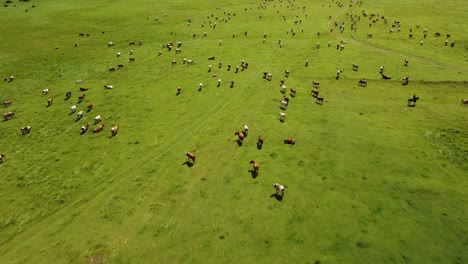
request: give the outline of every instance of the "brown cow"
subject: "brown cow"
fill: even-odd
[[[4,102],[4,106],[7,107],[11,105],[12,104],[12,100],[8,100]]]
[[[51,106],[53,102],[53,98],[49,98],[47,101],[47,107],[50,107]]]
[[[284,141],[285,144],[288,144],[295,145],[295,139],[293,138],[285,138]]]
[[[112,136],[116,136],[119,130],[119,126],[117,124],[115,127],[114,125],[111,129],[111,134]]]
[[[15,113],[13,112],[8,112],[4,114],[3,115],[5,121],[14,117],[15,117]]]
[[[256,160],[251,160],[250,164],[253,164],[253,168],[255,173],[258,174],[259,169],[259,165],[258,162],[254,161]]]
[[[25,126],[27,127],[22,127],[21,129],[22,135],[29,134],[31,131],[31,126]]]
[[[102,131],[104,127],[104,124],[100,124],[102,125],[99,125],[95,128],[93,129],[93,133],[98,133]]]
[[[194,153],[188,152],[184,154],[188,159],[189,160],[193,163],[195,163],[196,157]]]

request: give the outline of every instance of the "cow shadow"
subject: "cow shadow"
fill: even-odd
[[[251,175],[252,178],[254,179],[258,177],[258,172],[257,172],[254,170],[248,170]]]
[[[284,124],[285,120],[280,118],[279,120],[282,124],[283,122]]]
[[[239,139],[237,139],[236,142],[239,147],[241,147],[243,145],[243,141]]]
[[[270,197],[273,197],[277,199],[277,201],[281,201],[280,202],[283,200],[283,196],[282,196],[277,193],[273,193],[275,194],[270,195]]]
[[[177,91],[176,96],[179,96],[180,94],[180,92],[178,92]]]
[[[186,162],[182,163],[182,165],[185,165],[190,168],[194,166],[194,163],[193,163],[189,161],[184,161]]]
[[[78,116],[75,120],[75,122],[77,122],[81,120],[80,116],[79,118]]]
[[[257,148],[258,150],[262,150],[263,144],[262,144],[258,142],[257,143]]]
[[[324,104],[317,101],[314,103],[318,105],[322,105]]]
[[[409,104],[408,103],[407,107],[411,107],[412,108],[416,106],[417,105]]]

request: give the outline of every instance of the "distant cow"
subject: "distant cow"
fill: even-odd
[[[280,121],[284,122],[285,120],[286,114],[283,112],[281,112],[279,113],[280,117]]]
[[[130,57],[129,60],[129,62],[134,62],[135,60],[135,58],[134,57]]]
[[[249,164],[253,164],[253,169],[256,174],[258,174],[259,170],[259,165],[257,161],[253,160],[251,160]]]
[[[76,84],[82,84],[84,81],[84,79],[80,79],[76,81]]]
[[[10,119],[14,117],[15,117],[15,113],[13,112],[8,112],[4,114],[3,115],[5,121]]]
[[[461,105],[464,106],[468,106],[468,99],[462,99]]]
[[[367,80],[363,79],[360,79],[358,83],[359,86],[366,87],[367,85]]]
[[[318,81],[313,81],[313,87],[315,88],[319,88],[320,84]]]
[[[273,186],[275,188],[276,192],[276,194],[278,194],[282,196],[283,198],[284,194],[285,188],[284,186],[279,184],[280,183],[274,183]]]
[[[288,102],[283,100],[281,102],[281,106],[280,107],[285,110],[285,108],[286,110],[288,106]]]
[[[50,107],[51,106],[53,102],[53,98],[49,98],[47,101],[47,107]]]
[[[114,44],[111,40],[109,43],[108,41],[108,47],[114,46]]]
[[[83,116],[84,111],[83,113],[83,111],[79,111],[77,114],[77,120],[81,119]]]
[[[111,129],[111,134],[112,136],[116,136],[119,130],[119,126],[117,124],[115,127],[114,125]]]
[[[93,104],[91,103],[87,105],[87,112],[91,111],[93,108]]]
[[[109,89],[113,89],[114,88],[113,85],[104,85],[104,88]]]
[[[3,163],[5,158],[5,155],[4,154],[0,154],[0,163]]]
[[[288,144],[295,145],[295,139],[293,138],[285,138],[284,141],[285,144]]]
[[[98,115],[93,119],[95,120],[95,124],[98,124],[102,119],[100,115]]]
[[[79,90],[82,91],[87,91],[90,89],[85,87],[80,87]]]
[[[75,105],[74,105],[70,107],[71,113],[74,113],[76,110],[77,106]]]
[[[42,95],[46,95],[51,91],[49,90],[51,89],[47,88],[43,90],[42,91]]]
[[[239,140],[242,141],[244,140],[245,136],[243,133],[244,132],[236,132],[235,135],[237,135]]]
[[[104,124],[102,124],[93,129],[93,133],[98,133],[102,131],[104,127]]]
[[[357,64],[352,64],[352,67],[354,71],[358,71],[359,69],[359,65]]]
[[[382,73],[382,78],[387,80],[391,79],[391,76],[390,76],[383,74]]]
[[[7,107],[11,105],[12,104],[12,100],[8,100],[4,102],[4,107]]]
[[[22,135],[29,134],[31,131],[31,126],[25,126],[27,127],[22,127],[21,129]]]
[[[90,124],[85,124],[87,125],[83,125],[81,128],[81,134],[82,134],[86,133],[87,129],[88,131],[89,125]]]
[[[70,91],[66,93],[66,99],[64,100],[67,100],[71,98],[72,95],[72,91],[71,93]]]
[[[194,153],[188,152],[184,154],[187,158],[187,159],[193,163],[195,163],[196,157]]]
[[[78,103],[82,102],[84,100],[85,96],[85,94],[83,94],[79,96],[78,99]]]

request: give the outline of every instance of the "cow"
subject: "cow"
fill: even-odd
[[[111,72],[115,72],[116,69],[114,67],[110,67],[109,70]]]
[[[88,131],[89,125],[90,124],[85,124],[87,125],[83,125],[81,128],[81,134],[82,134],[86,133],[87,129]]]
[[[98,124],[102,119],[100,115],[98,115],[94,118],[95,122],[93,123]]]
[[[257,145],[261,148],[264,142],[264,140],[262,136],[260,135],[259,134],[258,139]]]
[[[295,139],[293,138],[287,137],[289,138],[285,138],[284,140],[284,143],[287,144],[295,145]]]
[[[287,88],[283,83],[281,86],[281,93],[285,94],[287,89]]]
[[[339,79],[342,72],[343,71],[339,70],[336,72],[336,79],[338,80]]]
[[[290,95],[291,97],[295,97],[296,95],[296,90],[294,88],[290,88]]]
[[[87,105],[87,112],[90,112],[93,108],[93,104],[91,103]]]
[[[72,92],[70,91],[66,93],[66,97],[65,100],[69,100],[71,98],[72,94]]]
[[[118,68],[121,69],[125,66],[122,64],[118,64]]]
[[[366,87],[367,85],[367,80],[363,79],[360,79],[358,83],[359,86]]]
[[[114,88],[113,85],[104,85],[104,88],[109,89],[113,89]]]
[[[87,91],[90,89],[86,87],[80,87],[79,90],[82,91]]]
[[[383,64],[380,68],[379,73],[382,74],[384,73],[385,66],[384,68]]]
[[[320,84],[318,81],[313,81],[313,87],[315,88],[319,88]]]
[[[285,121],[286,114],[283,112],[281,112],[279,113],[280,117],[280,121],[283,122]]]
[[[135,41],[129,41],[129,45],[135,45]]]
[[[409,62],[409,60],[405,58],[404,62],[404,66],[408,66]]]
[[[4,121],[6,121],[14,117],[15,117],[15,113],[13,112],[8,112],[4,114],[3,113]]]
[[[243,126],[243,130],[246,137],[247,136],[249,128],[248,126],[244,124]]]
[[[195,154],[190,152],[186,152],[184,155],[187,157],[188,161],[191,161],[193,165],[195,162],[196,158]]]
[[[50,90],[51,89],[47,88],[43,90],[42,89],[42,94],[43,96],[48,94],[50,91]]]
[[[270,81],[272,80],[272,74],[271,73],[267,73],[266,75],[266,79]]]
[[[53,98],[48,98],[47,103],[47,107],[50,107],[51,106],[53,102]]]
[[[134,62],[135,60],[135,58],[133,57],[129,57],[129,62]]]
[[[117,54],[117,57],[119,57],[121,56],[121,52],[117,52],[116,56]]]
[[[102,131],[104,127],[104,124],[100,124],[102,125],[99,125],[95,128],[93,129],[93,133],[98,133]]]
[[[79,111],[77,114],[77,121],[81,119],[83,116],[84,112],[83,111]]]
[[[413,105],[411,106],[415,106],[416,102],[419,100],[419,96],[418,98],[414,93],[413,97],[408,99],[408,106]]]
[[[283,100],[282,99],[280,108],[284,110],[286,110],[288,106],[288,102]]]
[[[317,98],[319,93],[320,92],[316,89],[315,89],[311,91],[312,96],[315,98]]]
[[[117,125],[112,127],[111,128],[111,135],[112,137],[116,136],[119,130],[119,126]]]
[[[78,99],[78,103],[82,102],[84,100],[85,96],[85,94],[83,94],[79,96]]]
[[[354,71],[358,71],[359,69],[359,65],[358,64],[354,64],[353,62],[352,67]]]
[[[13,76],[9,76],[8,81],[8,83],[10,83],[14,81],[14,76],[12,75]],[[6,79],[5,78],[5,80],[6,80]]]
[[[277,194],[281,195],[282,198],[284,195],[285,187],[282,185],[278,183],[274,183],[273,185],[274,189],[275,187],[276,193]]]
[[[258,174],[259,170],[259,165],[257,161],[253,160],[251,160],[249,164],[253,164],[253,169],[255,174]]]
[[[71,114],[75,112],[77,107],[78,106],[74,105],[70,107],[71,113]]]
[[[109,43],[108,41],[108,47],[110,47],[114,46],[114,44],[111,40]]]
[[[235,135],[237,135],[239,140],[242,141],[244,140],[245,136],[243,133],[244,132],[238,131],[240,132],[236,132]]]
[[[232,79],[230,82],[230,88],[233,88],[235,83],[234,79],[233,81]]]
[[[132,49],[129,51],[129,55],[133,55],[134,51]]]
[[[11,105],[12,104],[12,100],[8,100],[4,102],[4,107],[7,107]]]
[[[29,134],[31,131],[31,126],[25,126],[27,127],[23,127],[20,129],[22,133],[22,135]]]
[[[318,104],[322,105],[324,101],[324,97],[321,97],[317,96],[316,101]]]
[[[408,85],[409,81],[409,76],[404,76],[406,77],[402,78],[402,85]]]
[[[382,78],[387,80],[391,79],[391,76],[390,76],[383,74],[382,73]]]
[[[5,158],[5,155],[4,154],[0,154],[0,163],[3,163]]]
[[[468,99],[462,99],[461,104],[463,106],[468,106]]]
[[[178,96],[181,92],[181,88],[180,84],[177,88],[177,94]]]

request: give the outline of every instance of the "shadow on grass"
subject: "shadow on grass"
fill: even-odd
[[[258,150],[262,150],[263,144],[262,144],[258,142],[257,143],[257,148]]]
[[[237,139],[236,142],[240,148],[243,144],[243,141],[239,139]]]
[[[409,107],[413,107],[412,108],[416,106],[417,105],[411,104],[406,105]]]
[[[254,179],[258,177],[258,173],[254,170],[248,170],[251,175],[252,178]]]
[[[185,165],[190,168],[194,166],[194,163],[193,163],[189,161],[184,161],[186,162],[182,163],[182,165]]]
[[[280,200],[280,203],[283,199],[284,198],[280,195],[276,193],[273,194],[269,196],[272,197],[276,198],[279,202]]]

